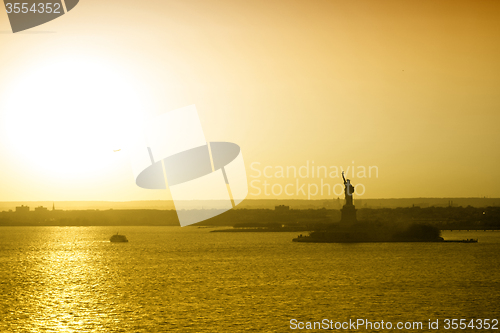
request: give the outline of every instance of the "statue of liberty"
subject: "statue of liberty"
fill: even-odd
[[[352,206],[353,204],[353,198],[352,196],[354,192],[354,186],[350,184],[350,179],[348,179],[346,180],[344,176],[344,171],[342,171],[342,175],[344,182],[345,188],[344,190],[345,194],[346,206]]]

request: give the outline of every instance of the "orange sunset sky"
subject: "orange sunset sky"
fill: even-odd
[[[355,185],[361,183],[366,189],[363,198],[434,197],[500,197],[500,1],[258,1],[254,0],[174,1],[82,0],[72,11],[53,21],[23,32],[12,34],[6,12],[0,14],[0,201],[61,200],[145,200],[170,198],[169,190],[147,190],[136,187],[127,154],[112,150],[121,148],[129,126],[154,115],[195,103],[208,141],[232,141],[241,147],[249,180],[284,185],[297,182],[295,178],[266,178],[250,168],[253,162],[273,174],[278,167],[311,165],[344,168],[353,166],[378,167],[378,177],[350,177]],[[283,198],[299,199],[305,196],[267,196],[250,187],[248,199]],[[301,183],[319,184],[321,180],[317,178],[299,178]],[[340,182],[339,177],[322,180],[333,185]],[[325,194],[311,199],[333,197]]]

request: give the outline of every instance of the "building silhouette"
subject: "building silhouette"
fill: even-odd
[[[275,211],[278,212],[286,212],[290,211],[290,207],[285,205],[277,205],[279,206],[275,206]]]
[[[22,205],[15,208],[16,213],[24,213],[29,212],[29,206],[26,206]]]

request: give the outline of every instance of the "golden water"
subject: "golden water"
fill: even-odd
[[[290,320],[317,321],[327,318],[336,321],[363,318],[375,321],[423,321],[450,318],[498,318],[500,305],[500,232],[445,232],[445,238],[480,238],[477,244],[447,243],[302,244],[290,242],[297,233],[209,233],[210,229],[165,227],[0,227],[0,332],[237,332],[241,331],[290,332]],[[126,235],[130,243],[109,243],[109,237],[117,231]]]

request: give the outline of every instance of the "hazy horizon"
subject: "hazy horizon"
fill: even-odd
[[[150,209],[163,210],[175,210],[174,202],[170,200],[148,200],[126,201],[45,201],[0,201],[0,211],[6,212],[10,210],[14,211],[16,207],[23,205],[28,206],[32,212],[37,207],[46,207],[50,211],[55,204],[55,210],[106,210],[111,209],[122,210],[146,210]],[[425,207],[434,206],[469,206],[477,207],[500,206],[500,198],[448,198],[383,198],[361,199],[354,199],[354,202],[358,209],[365,208],[385,208],[408,207],[413,205]],[[338,199],[342,206],[345,202],[344,198],[332,199],[327,200],[323,199],[247,199],[235,208],[238,209],[273,209],[277,205],[288,205],[293,209],[302,209],[313,208],[318,209],[325,207],[339,209],[337,201]],[[203,203],[194,200],[190,203],[185,204],[192,209],[198,209],[203,208]]]

